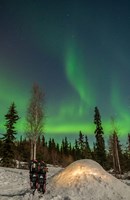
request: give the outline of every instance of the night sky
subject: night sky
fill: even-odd
[[[108,0],[110,1],[85,0],[0,0],[0,125],[1,134],[5,132],[5,120],[4,116],[7,112],[9,107],[14,100],[18,113],[21,118],[18,123],[18,129],[19,135],[25,132],[25,120],[27,107],[31,93],[33,83],[38,83],[46,95],[46,101],[45,108],[46,112],[45,133],[47,137],[61,138],[66,135],[72,139],[81,131],[89,136],[94,134],[95,127],[93,122],[94,114],[94,107],[97,106],[100,112],[105,135],[111,134],[112,130],[111,118],[115,118],[115,124],[118,130],[119,136],[126,138],[130,130],[130,0]]]

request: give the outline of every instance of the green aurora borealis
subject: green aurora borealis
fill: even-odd
[[[71,1],[61,2],[57,0],[57,4],[52,1],[46,2],[41,1],[36,2],[31,0],[26,3],[21,1],[19,4],[14,0],[13,3],[9,2],[1,3],[1,9],[0,16],[2,20],[1,24],[2,30],[1,29],[0,66],[0,98],[1,102],[0,107],[0,130],[2,134],[5,130],[5,123],[4,116],[7,112],[10,105],[14,100],[20,119],[17,125],[19,135],[24,134],[26,130],[26,125],[25,120],[27,107],[31,93],[31,88],[34,82],[37,82],[41,88],[45,91],[46,96],[45,109],[46,117],[44,133],[48,136],[59,137],[67,135],[74,139],[81,129],[84,134],[93,135],[95,128],[93,121],[94,113],[94,107],[98,106],[101,116],[103,128],[106,136],[112,132],[111,116],[115,118],[115,124],[120,136],[126,137],[130,130],[130,73],[129,59],[130,41],[129,35],[130,27],[129,13],[126,9],[130,3],[118,4],[119,10],[117,8],[117,3],[110,1],[106,3],[101,2],[94,5],[87,1],[83,3],[77,0],[75,2]]]

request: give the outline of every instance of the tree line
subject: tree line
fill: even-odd
[[[20,137],[20,141],[16,140],[16,136],[17,132],[15,128],[15,125],[19,119],[19,117],[16,108],[15,103],[12,103],[5,117],[6,122],[5,125],[6,129],[6,133],[2,134],[0,141],[0,156],[1,160],[0,162],[1,166],[11,167],[15,167],[15,160],[18,160],[27,162],[31,159],[43,160],[48,163],[56,165],[66,166],[76,160],[83,159],[92,159],[96,161],[103,167],[107,170],[113,168],[116,173],[121,173],[130,170],[130,134],[128,134],[127,142],[125,148],[123,148],[119,140],[118,133],[114,125],[114,119],[113,122],[113,132],[110,134],[108,142],[108,148],[106,148],[106,144],[102,125],[101,116],[98,107],[95,107],[94,112],[94,119],[95,129],[94,133],[95,137],[95,141],[93,142],[93,146],[90,146],[88,136],[79,131],[78,138],[73,141],[73,145],[68,140],[67,136],[62,140],[60,145],[58,142],[57,144],[53,137],[46,141],[45,136],[42,134],[43,120],[45,116],[44,112],[42,110],[42,103],[43,97],[40,89],[35,85],[33,88],[32,96],[30,102],[27,112],[28,131],[25,138]]]

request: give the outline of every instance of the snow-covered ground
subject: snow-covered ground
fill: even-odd
[[[6,168],[0,167],[0,200],[23,200],[38,199],[39,193],[36,192],[35,196],[32,199],[32,192],[30,189],[29,175],[29,171],[28,170],[16,169],[10,168]],[[51,177],[55,174],[61,170],[61,168],[59,167],[48,166],[47,181],[47,185],[50,178]]]
[[[94,161],[87,159],[83,159],[85,160],[80,160],[73,163],[64,169],[57,167],[48,166],[47,181],[47,188],[46,192],[40,200],[130,200],[130,187],[121,181],[117,179],[105,171],[99,164]],[[0,200],[24,200],[39,199],[39,194],[37,191],[34,196],[33,196],[30,190],[29,183],[29,175],[28,170],[5,168],[0,167]]]

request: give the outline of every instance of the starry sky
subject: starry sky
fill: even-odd
[[[2,134],[5,130],[5,120],[4,116],[12,102],[15,102],[20,119],[17,125],[19,135],[24,134],[25,130],[25,120],[27,107],[31,93],[33,83],[37,83],[42,88],[46,95],[45,105],[46,117],[44,132],[47,137],[61,138],[67,136],[73,140],[80,130],[85,134],[90,136],[94,135],[95,126],[93,122],[94,116],[94,107],[97,106],[101,115],[103,129],[106,136],[112,132],[112,127],[111,118],[115,119],[115,125],[118,130],[120,136],[125,138],[130,131],[130,35],[130,0],[107,0],[105,1],[89,0],[12,0],[1,0],[0,3],[0,130]]]

